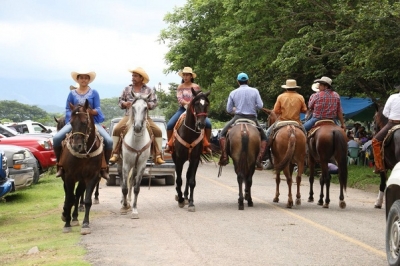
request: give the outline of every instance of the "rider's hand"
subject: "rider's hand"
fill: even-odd
[[[128,109],[132,106],[132,102],[125,102],[125,107]]]

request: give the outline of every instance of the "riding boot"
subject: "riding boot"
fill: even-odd
[[[263,170],[262,160],[265,152],[268,147],[267,142],[268,141],[262,140],[261,142],[259,154],[258,153],[256,164],[256,170]]]
[[[118,161],[121,147],[121,142],[122,144],[121,138],[117,136],[114,136],[112,137],[113,141],[113,148],[112,152],[113,156],[109,159],[109,164],[112,165],[116,163]]]
[[[384,172],[384,167],[382,158],[381,149],[382,142],[377,140],[378,139],[373,138],[372,141],[372,147],[374,156],[375,168],[374,173],[379,173]]]
[[[163,164],[166,162],[162,159],[162,155],[160,151],[162,146],[162,138],[160,137],[156,138],[155,137],[155,141],[153,145],[155,145],[156,154],[155,157],[155,164],[160,165],[158,164]]]
[[[108,176],[109,168],[108,166],[106,168],[102,168],[100,172],[101,177],[102,177],[107,180],[109,180],[109,174]],[[111,152],[112,154],[113,150],[106,150],[105,149],[104,154],[106,165],[110,164],[109,163],[111,155]]]
[[[211,128],[205,128],[204,133],[205,133],[203,139],[203,152],[201,153],[206,154],[211,153],[210,145],[211,135]]]
[[[58,147],[53,147],[55,155],[56,155],[57,165],[57,170],[56,177],[61,177],[63,173],[62,165],[61,165],[60,161],[62,150],[62,146]]]
[[[226,148],[226,138],[224,137],[220,137],[219,141],[221,152],[221,154],[220,159],[218,165],[224,166],[228,164],[229,164],[229,159],[227,155]]]
[[[172,141],[173,130],[167,130],[167,137],[168,141],[165,149],[164,152],[168,153],[172,153],[172,149],[171,148],[173,144]]]

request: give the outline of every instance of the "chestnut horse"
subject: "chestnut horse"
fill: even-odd
[[[282,121],[277,123],[273,133],[272,131],[270,138],[273,138],[271,149],[273,157],[274,167],[276,174],[276,193],[273,202],[279,202],[279,197],[280,173],[282,170],[285,175],[288,187],[288,199],[286,207],[290,209],[293,205],[292,190],[292,182],[293,184],[292,176],[295,164],[297,168],[296,182],[297,186],[296,199],[296,205],[301,205],[301,195],[300,190],[301,178],[304,171],[306,154],[306,136],[297,121]],[[267,125],[270,126],[278,119],[279,119],[273,110],[263,109],[269,115]]]
[[[382,149],[383,157],[382,155],[384,166],[386,171],[380,173],[380,179],[381,177],[379,189],[382,196],[386,188],[387,170],[392,170],[395,165],[400,161],[400,130],[396,129],[390,137],[386,136],[382,144]],[[383,115],[383,106],[376,111],[374,118],[374,128],[375,134],[379,132],[388,122],[388,118]],[[378,199],[376,205],[375,203],[375,208],[381,208],[382,204],[382,199],[380,202]],[[379,194],[378,197],[379,200]]]
[[[91,233],[89,223],[89,215],[92,204],[92,195],[94,190],[100,179],[100,172],[103,155],[103,145],[102,137],[97,133],[93,117],[89,112],[89,103],[87,99],[84,105],[80,105],[74,106],[70,103],[71,114],[71,118],[70,122],[72,129],[64,141],[66,145],[62,155],[63,161],[64,174],[62,178],[64,182],[64,186],[65,198],[62,216],[62,220],[65,221],[63,232],[67,233],[71,231],[71,207],[76,206],[72,215],[77,223],[78,212],[76,207],[80,197],[86,190],[85,197],[85,214],[81,230],[81,234],[85,235]],[[78,185],[75,191],[75,185],[78,181]]]
[[[333,158],[337,162],[338,170],[338,175],[340,186],[339,204],[340,208],[345,208],[346,204],[344,200],[344,195],[343,190],[346,190],[347,186],[348,171],[347,166],[347,137],[343,129],[330,120],[322,120],[317,122],[308,134],[307,142],[308,144],[308,161],[310,172],[309,183],[310,181],[310,190],[308,202],[314,202],[313,193],[313,187],[315,171],[315,165],[318,161],[321,167],[321,175],[320,182],[321,190],[318,205],[321,205],[325,208],[329,208],[330,198],[330,175],[328,172],[328,162]],[[326,191],[325,204],[323,200],[324,194],[323,195],[324,185],[326,185]]]
[[[183,208],[186,202],[188,202],[188,211],[193,212],[195,211],[194,198],[194,190],[196,183],[196,172],[202,156],[204,130],[209,104],[208,96],[210,92],[203,93],[202,91],[195,91],[192,87],[192,92],[193,98],[187,108],[185,117],[182,123],[178,121],[175,127],[174,132],[175,139],[173,148],[172,157],[175,165],[176,177],[176,187],[177,195],[175,198],[178,202],[178,207]],[[186,161],[189,161],[189,165],[186,174],[186,186],[183,194],[181,189],[182,183],[182,174],[183,166]],[[189,187],[190,189],[190,197],[189,194]]]
[[[244,210],[244,198],[247,202],[249,207],[253,207],[253,203],[251,195],[252,178],[255,171],[255,167],[257,156],[259,152],[261,139],[259,131],[254,122],[246,119],[238,119],[229,131],[227,135],[226,150],[227,154],[232,158],[239,188],[238,209],[240,210]],[[243,188],[242,190],[243,182],[245,185],[245,194],[243,197]],[[224,147],[221,147],[222,150]]]

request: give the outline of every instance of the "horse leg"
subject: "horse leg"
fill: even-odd
[[[253,203],[251,195],[252,179],[253,173],[254,175],[254,170],[253,171],[253,172],[249,174],[250,175],[246,178],[245,189],[245,201],[246,199],[248,203],[248,207],[253,207]],[[256,168],[251,168],[253,169],[255,169]]]
[[[290,175],[290,171],[289,166],[286,166],[283,170],[284,174],[286,177],[286,179],[288,187],[288,195],[287,208],[292,208],[293,204],[292,191],[291,193],[292,183],[292,176]]]
[[[121,184],[122,199],[121,200],[122,207],[120,209],[120,214],[122,215],[126,215],[130,209],[131,208],[129,202],[127,201],[128,187],[129,170],[130,170],[126,162],[124,162],[122,171],[123,177]]]
[[[298,169],[296,179],[297,189],[296,196],[296,200],[295,204],[297,205],[301,205],[301,196],[300,189],[302,174],[304,171],[304,162],[300,162],[297,166],[298,166]]]
[[[178,205],[181,209],[182,208],[185,206],[184,198],[182,196],[182,189],[181,191],[182,183],[182,175],[183,163],[179,162],[177,162],[175,163],[176,179],[176,188],[177,194],[175,198],[176,201],[178,201]]]
[[[243,177],[241,173],[240,172],[237,176],[237,180],[239,189],[238,208],[240,210],[244,210],[244,205],[243,188]]]
[[[309,181],[310,186],[308,202],[314,202],[314,199],[313,194],[314,196],[313,187],[315,171],[315,162],[311,155],[309,155],[308,161],[309,163],[309,168],[310,172]],[[310,153],[310,151],[308,152]]]
[[[374,207],[380,209],[382,206],[383,202],[384,192],[386,188],[386,181],[387,177],[386,176],[386,172],[380,172],[380,183],[378,195],[377,199],[376,199]]]
[[[194,191],[196,184],[196,178],[195,180],[197,170],[199,163],[199,159],[195,160],[192,160],[192,162],[190,162],[187,174],[187,182],[189,183],[190,193],[189,200],[188,211],[193,212],[195,212],[194,197]]]
[[[275,197],[273,198],[273,202],[274,202],[278,203],[279,201],[280,192],[279,194],[280,177],[280,171],[276,170],[276,188]]]
[[[78,198],[77,198],[79,202],[79,206],[78,209],[80,212],[84,212],[84,193],[83,193],[79,196],[77,195]]]
[[[65,222],[63,230],[63,233],[67,233],[71,232],[71,223],[70,225],[71,219],[71,209],[74,204],[75,199],[74,192],[75,185],[74,182],[70,182],[66,184],[64,182],[64,186],[65,196],[63,211],[61,219]]]
[[[132,207],[132,211],[131,218],[134,219],[139,219],[139,216],[137,206],[137,201],[140,190],[140,185],[144,170],[145,170],[144,166],[143,169],[138,172],[140,173],[136,173],[134,191],[134,198]]]
[[[92,195],[94,191],[95,187],[100,180],[100,176],[98,172],[86,185],[85,202],[85,215],[82,224],[81,231],[81,235],[91,234],[91,230],[89,224],[89,215],[92,204]]]
[[[84,182],[78,182],[78,186],[76,188],[75,192],[75,196],[74,209],[72,215],[72,220],[71,225],[74,226],[79,226],[78,213],[78,209],[79,211],[84,211],[84,209],[85,209],[83,205],[84,203],[83,197],[85,193],[85,186]],[[82,210],[81,210],[81,206],[80,204],[82,204]]]
[[[330,198],[330,182],[331,176],[328,172],[327,176],[326,185],[326,190],[325,205],[324,203],[323,208],[329,208]]]
[[[95,195],[93,204],[99,204],[99,183],[97,183],[96,188],[94,195]]]

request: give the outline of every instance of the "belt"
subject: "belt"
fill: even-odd
[[[245,114],[236,114],[238,115],[245,118],[256,118],[256,116],[255,115]]]
[[[400,124],[400,120],[393,120],[389,119],[388,121],[395,124]]]

